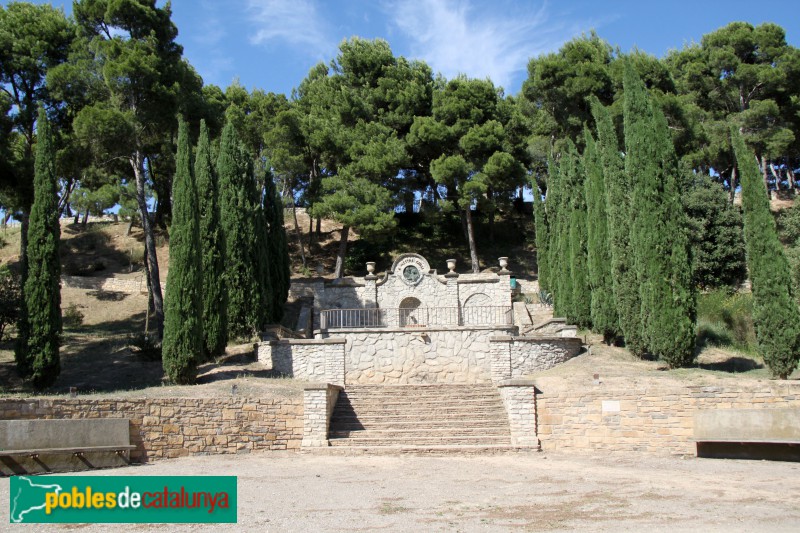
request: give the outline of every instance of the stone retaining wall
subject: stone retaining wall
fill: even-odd
[[[137,448],[131,452],[131,460],[144,462],[157,459],[196,455],[244,453],[259,450],[276,450],[299,449],[303,435],[303,398],[260,399],[231,397],[194,399],[178,398],[138,399],[129,400],[115,399],[0,399],[0,419],[75,419],[108,417],[130,419],[130,440]]]
[[[578,355],[582,348],[582,339],[577,337],[537,336],[530,337],[518,336],[501,336],[490,337],[492,354],[495,360],[504,362],[502,366],[497,365],[493,368],[495,382],[499,381],[523,377],[537,371],[549,369]]]
[[[538,433],[543,450],[579,453],[614,452],[643,452],[660,455],[694,455],[696,450],[693,438],[693,416],[698,410],[717,409],[755,409],[800,408],[800,384],[786,384],[774,383],[752,388],[727,388],[704,386],[646,388],[634,386],[623,388],[607,388],[601,384],[596,386],[588,385],[582,390],[543,390],[537,395]]]
[[[110,292],[135,293],[143,293],[147,292],[147,285],[143,276],[135,279],[127,279],[111,277],[96,277],[66,276],[61,277],[64,287],[76,288],[90,290],[101,290]],[[166,283],[161,282],[162,291],[166,290]]]

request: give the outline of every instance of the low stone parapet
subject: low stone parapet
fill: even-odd
[[[304,389],[304,421],[302,447],[323,447],[328,446],[328,435],[331,416],[342,387],[337,385],[327,383],[309,384]]]
[[[508,415],[512,445],[517,446],[539,446],[539,441],[537,433],[536,388],[532,380],[524,379],[512,379],[499,382],[498,387]]]
[[[540,336],[530,337],[524,336],[494,336],[489,339],[491,358],[492,380],[497,383],[510,379],[522,377],[537,371],[545,370],[570,359],[579,354],[583,346],[582,339],[578,337]]]
[[[326,339],[284,339],[263,341],[256,345],[256,358],[264,365],[279,373],[299,379],[313,381],[323,381],[343,385],[345,377],[345,340],[340,338],[330,338]]]

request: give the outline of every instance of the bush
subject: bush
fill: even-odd
[[[755,353],[757,349],[753,319],[753,297],[751,293],[732,293],[721,289],[698,295],[698,326],[697,330],[698,342],[699,346],[708,345],[733,348],[745,352]]]
[[[6,265],[0,266],[0,340],[2,340],[6,327],[9,325],[15,324],[19,317],[22,293],[19,276],[11,271]]]
[[[85,317],[83,313],[79,310],[79,306],[73,303],[66,308],[63,312],[62,323],[64,327],[71,328],[81,326]]]

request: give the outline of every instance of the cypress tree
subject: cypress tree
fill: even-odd
[[[695,336],[695,290],[693,285],[686,218],[680,199],[679,186],[680,174],[672,140],[663,114],[653,106],[646,88],[631,64],[626,64],[624,80],[625,143],[626,147],[625,170],[632,185],[632,207],[636,210],[631,227],[631,242],[634,253],[641,303],[641,328],[646,348],[654,355],[664,360],[673,368],[689,365],[694,359]]]
[[[41,105],[38,111],[34,182],[34,200],[30,213],[28,232],[28,275],[23,289],[24,305],[25,335],[19,342],[25,344],[18,349],[17,362],[21,375],[30,378],[34,387],[39,390],[51,386],[59,376],[60,370],[59,352],[61,328],[60,268],[59,249],[60,227],[58,216],[57,179],[55,164],[55,151],[50,126],[44,109]]]
[[[585,127],[584,132],[585,141],[584,166],[586,175],[585,192],[587,207],[587,261],[591,294],[591,319],[594,331],[602,334],[605,342],[609,345],[619,334],[619,319],[614,301],[606,207],[606,189],[604,181],[603,170],[595,141],[589,130]]]
[[[272,297],[273,321],[278,322],[283,318],[284,306],[287,300],[291,281],[291,272],[287,238],[284,223],[284,214],[283,205],[274,183],[272,174],[268,172],[266,178],[264,201],[264,210],[268,217],[270,255],[270,271],[272,275],[273,288]]]
[[[203,329],[204,351],[210,357],[221,355],[225,350],[227,342],[227,293],[224,281],[225,267],[224,256],[225,244],[220,219],[219,196],[219,185],[212,159],[207,126],[204,119],[200,125],[200,135],[197,147],[195,166],[195,174],[198,193],[200,220],[200,237],[202,253],[201,268],[203,279],[202,287],[203,307]]]
[[[254,174],[248,182],[251,189],[252,208],[255,215],[254,221],[255,227],[255,244],[253,261],[256,267],[256,272],[259,290],[253,296],[257,319],[256,326],[257,330],[261,330],[267,324],[275,322],[274,314],[273,289],[270,255],[269,230],[267,222],[267,214],[265,210],[264,198],[265,192],[261,182],[257,183]],[[265,176],[269,174],[267,170]]]
[[[598,153],[603,172],[603,176],[606,189],[606,204],[608,216],[608,233],[613,294],[619,320],[619,328],[623,333],[626,345],[633,354],[640,357],[644,355],[645,350],[641,327],[641,309],[638,290],[638,281],[634,264],[634,256],[630,239],[631,222],[636,213],[632,208],[630,199],[631,187],[624,169],[624,164],[619,147],[619,142],[609,109],[605,107],[595,98],[591,103],[598,134]]]
[[[568,249],[569,265],[569,289],[572,293],[571,302],[571,313],[566,316],[572,322],[583,328],[591,326],[591,294],[589,286],[587,262],[587,235],[586,204],[584,190],[583,170],[580,158],[573,142],[568,139],[566,157],[561,160],[565,167],[565,179],[566,189],[569,193],[568,205],[569,213],[567,230],[569,245]]]
[[[256,213],[253,207],[253,167],[248,154],[241,144],[233,124],[228,120],[223,130],[217,167],[220,189],[220,209],[225,248],[225,281],[228,298],[227,315],[229,338],[249,337],[257,331],[260,322],[259,309],[254,304],[260,297],[260,285],[256,265],[253,259],[256,253],[257,240],[255,223]]]
[[[201,256],[199,225],[199,203],[191,163],[191,150],[187,123],[180,118],[176,162],[176,169],[172,190],[173,201],[169,256],[170,261],[165,300],[165,319],[162,346],[162,357],[164,369],[170,380],[178,384],[190,384],[196,381],[198,362],[203,360],[203,317]]]
[[[732,125],[731,134],[741,178],[746,258],[751,280],[754,299],[754,322],[759,347],[765,362],[774,377],[785,379],[795,370],[800,356],[800,312],[793,297],[789,265],[777,236],[774,219],[771,213],[766,189],[753,153],[748,150],[738,130]]]
[[[546,211],[545,204],[542,200],[539,185],[534,177],[532,181],[535,230],[535,234],[537,253],[537,270],[539,287],[541,291],[549,291],[548,253],[548,246],[549,236],[547,215]]]
[[[568,214],[568,198],[564,183],[563,161],[556,162],[551,158],[548,165],[548,199],[546,205],[548,220],[552,220],[550,231],[550,241],[548,247],[548,264],[547,268],[551,278],[551,291],[553,295],[555,316],[568,317],[572,315],[572,295],[568,257],[569,249]]]

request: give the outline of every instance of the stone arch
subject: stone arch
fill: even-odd
[[[492,299],[486,293],[477,293],[468,297],[463,304],[462,313],[462,323],[465,325],[474,325],[490,323],[487,319],[491,313]]]
[[[399,316],[399,324],[402,326],[409,326],[421,324],[421,317],[418,310],[422,305],[421,301],[418,298],[410,296],[401,300],[398,310]]]

